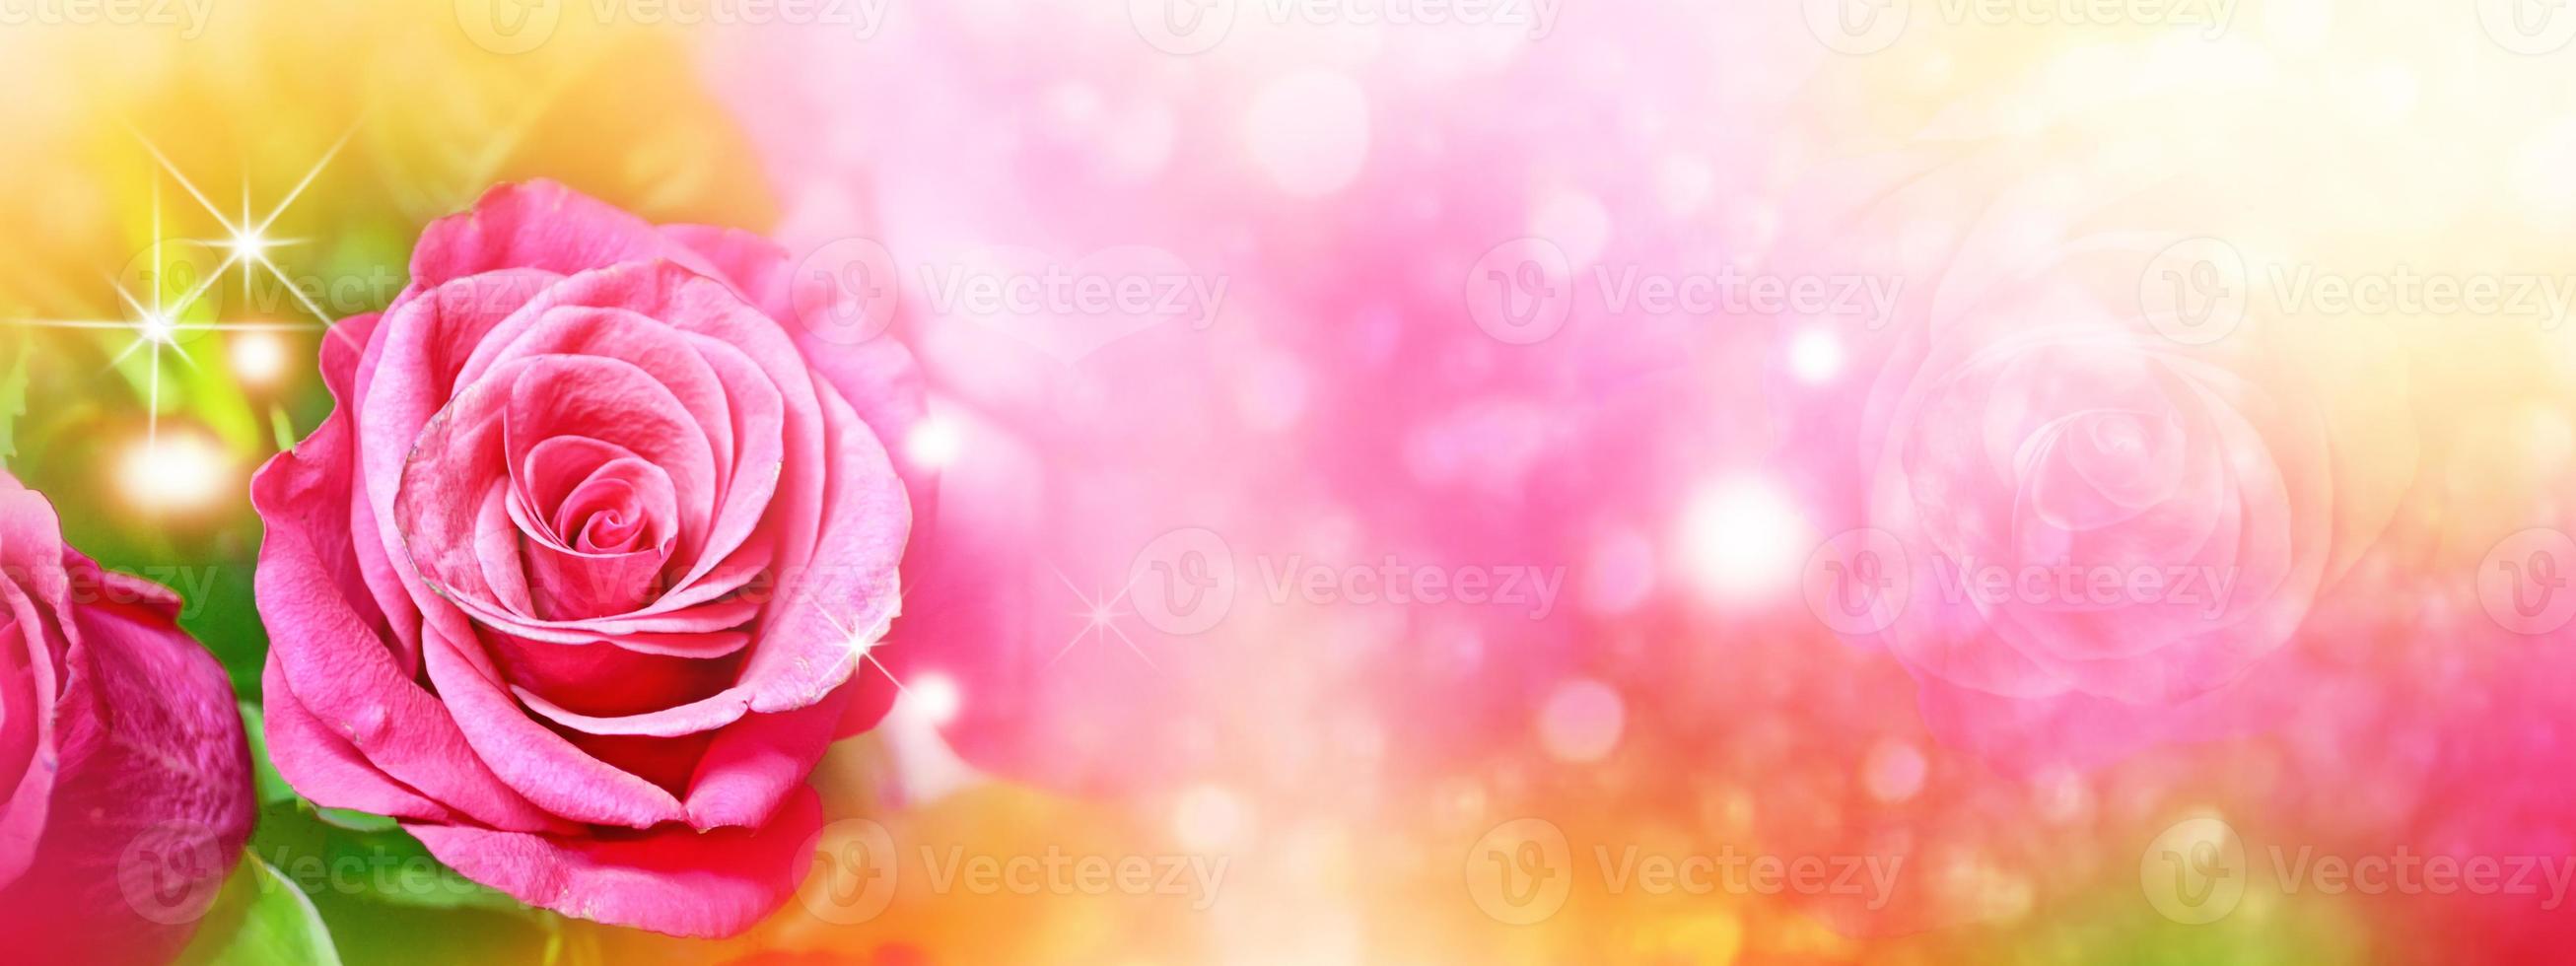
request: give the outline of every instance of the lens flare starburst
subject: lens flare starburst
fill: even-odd
[[[138,131],[134,136],[168,179],[177,183],[218,225],[222,237],[212,240],[171,237],[165,231],[161,179],[155,178],[150,193],[149,279],[140,295],[116,277],[109,280],[121,318],[32,318],[0,320],[0,324],[37,328],[122,331],[133,337],[111,360],[110,368],[121,366],[140,352],[148,357],[143,381],[147,435],[137,451],[136,465],[168,468],[197,462],[167,458],[160,425],[165,364],[195,367],[184,344],[196,333],[213,331],[252,336],[273,342],[275,333],[320,331],[333,338],[347,338],[334,326],[332,316],[295,285],[272,255],[302,240],[277,237],[270,232],[348,142],[346,133],[307,168],[292,188],[264,214],[254,214],[248,180],[243,181],[239,213],[228,216],[155,142]],[[314,321],[228,321],[217,315],[205,321],[190,321],[190,312],[237,267],[245,293],[262,273],[282,286]],[[172,243],[202,244],[225,253],[219,263],[173,296],[162,283],[170,260],[164,246]],[[191,479],[157,479],[149,485],[166,489],[193,487]],[[259,379],[274,377],[273,369]]]

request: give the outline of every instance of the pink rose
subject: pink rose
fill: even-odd
[[[180,600],[164,587],[103,569],[61,541],[56,514],[44,498],[0,472],[0,795],[0,935],[9,937],[9,957],[24,962],[159,962],[175,954],[242,852],[255,814],[249,756],[228,680],[216,661],[175,625]]]
[[[911,357],[889,339],[823,346],[829,326],[800,324],[799,305],[830,308],[828,279],[794,272],[786,252],[755,235],[698,226],[656,226],[556,184],[496,187],[470,212],[429,225],[414,251],[410,285],[384,313],[345,319],[323,349],[322,373],[341,406],[313,435],[258,473],[253,500],[268,526],[256,591],[274,641],[266,670],[269,741],[281,774],[315,803],[391,815],[464,875],[563,914],[695,937],[738,933],[781,904],[807,866],[803,842],[819,828],[820,805],[805,780],[861,685],[856,672],[895,616],[912,506],[885,442],[922,413]]]
[[[2402,415],[2364,419],[2342,389],[2299,372],[2341,367],[2324,354],[2297,350],[2259,317],[2212,343],[2140,309],[2140,279],[2154,279],[2160,245],[2129,239],[2074,242],[2046,260],[2005,256],[1949,270],[1913,326],[1899,329],[1864,419],[1862,454],[1869,529],[1841,539],[1848,574],[1903,594],[1878,597],[1881,613],[1835,615],[1847,629],[1871,630],[1925,682],[1924,712],[1944,735],[2018,767],[2102,761],[2160,740],[2212,737],[2246,727],[2247,693],[2221,693],[2290,641],[2387,516],[2393,486],[2351,458],[2350,433],[2405,425]]]

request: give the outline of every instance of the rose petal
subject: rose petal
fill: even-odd
[[[468,212],[439,219],[425,228],[414,249],[409,271],[415,287],[437,287],[448,282],[508,269],[535,269],[557,275],[568,275],[623,262],[667,256],[671,247],[643,219],[546,179],[496,186],[485,193]]]
[[[916,514],[927,517],[937,468],[906,459],[904,442],[927,415],[927,392],[919,365],[902,340],[876,337],[851,346],[824,342],[817,334],[829,328],[805,325],[798,310],[797,285],[809,286],[809,300],[851,298],[824,279],[795,277],[789,252],[765,237],[741,230],[700,225],[668,225],[659,229],[667,239],[698,254],[751,302],[783,327],[820,378],[834,387],[894,454],[897,467],[913,490]]]
[[[448,404],[471,347],[561,277],[553,273],[523,269],[498,272],[425,288],[419,279],[372,326],[364,358],[356,363],[354,383],[333,385],[334,394],[355,424],[357,500],[349,506],[350,533],[376,533],[376,541],[356,540],[357,571],[348,576],[363,583],[400,647],[406,674],[417,674],[420,663],[418,599],[427,594],[411,570],[392,510],[404,465],[427,422]],[[343,339],[326,340],[323,355],[325,381],[347,377],[336,375]]]
[[[827,698],[806,707],[778,713],[748,715],[717,734],[692,778],[686,803],[691,825],[703,829],[731,826],[753,826],[773,820],[773,812],[795,792],[805,789],[803,784],[835,734],[854,689],[844,686]]]
[[[392,778],[477,821],[500,827],[534,830],[561,824],[510,790],[472,752],[443,705],[413,681],[409,663],[377,629],[389,617],[369,606],[382,598],[367,591],[357,560],[374,541],[354,539],[346,514],[355,503],[350,376],[357,359],[339,339],[326,339],[322,354],[325,382],[342,404],[305,440],[271,460],[252,480],[252,501],[267,527],[254,575],[257,606],[271,636],[269,663],[305,708],[329,710],[322,723]],[[307,797],[326,805],[338,803],[343,789],[297,786]],[[342,332],[379,334],[370,318],[343,321]],[[395,591],[394,597],[407,607],[409,598]]]
[[[392,778],[341,737],[331,732],[298,698],[274,662],[263,671],[263,721],[273,764],[289,785],[299,790],[328,789],[333,806],[395,817],[430,821],[451,821],[451,811]]]
[[[691,937],[721,937],[744,931],[787,899],[807,867],[806,842],[821,825],[818,796],[807,788],[787,800],[766,824],[754,829],[701,832],[677,824],[617,838],[546,836],[443,825],[406,825],[436,857],[474,880],[495,886],[527,903],[585,919]]]
[[[678,799],[651,782],[599,760],[533,719],[508,691],[470,622],[454,608],[424,611],[429,623],[424,639],[425,666],[440,698],[446,702],[467,742],[501,780],[531,802],[562,818],[584,823],[642,828],[683,818]]]
[[[156,855],[164,864],[144,867],[154,887],[183,895],[210,889],[230,870],[230,858],[248,839],[254,808],[249,755],[228,679],[214,658],[176,626],[176,597],[158,589],[139,601],[119,592],[68,609],[65,691],[56,711],[60,755],[48,822],[29,871],[0,895],[0,930],[12,938],[11,954],[29,961],[149,962],[173,956],[188,932],[143,917],[125,890],[140,850],[174,847],[181,855]],[[87,558],[66,551],[60,565],[80,581],[133,588],[141,584],[106,580]]]

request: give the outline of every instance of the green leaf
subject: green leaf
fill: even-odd
[[[317,807],[316,814],[321,821],[337,828],[360,833],[374,833],[397,832],[400,826],[396,820],[389,817],[349,809]]]
[[[270,419],[274,445],[279,452],[291,451],[298,441],[290,415],[284,407],[273,405],[270,410]]]
[[[260,708],[248,702],[240,702],[239,706],[252,759],[257,800],[262,806],[296,800],[298,796],[274,768],[265,739],[263,714]]]
[[[307,800],[265,806],[251,843],[252,852],[273,866],[289,883],[321,900],[353,900],[366,903],[443,910],[469,909],[525,916],[528,908],[498,890],[474,882],[438,861],[420,842],[388,818],[340,809],[319,809]]]
[[[308,896],[255,855],[247,853],[229,878],[178,961],[196,966],[247,966],[290,963],[312,966],[339,966],[340,960],[328,930]]]

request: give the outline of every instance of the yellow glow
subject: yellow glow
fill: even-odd
[[[164,314],[146,312],[138,323],[138,332],[144,339],[166,345],[175,344],[177,331],[176,324]]]
[[[273,383],[284,373],[288,354],[283,338],[267,332],[231,333],[229,351],[233,373],[244,383],[263,386]]]
[[[172,512],[205,509],[234,488],[227,454],[214,441],[193,433],[175,433],[164,430],[158,437],[135,442],[120,462],[117,485],[135,505],[152,512]]]

